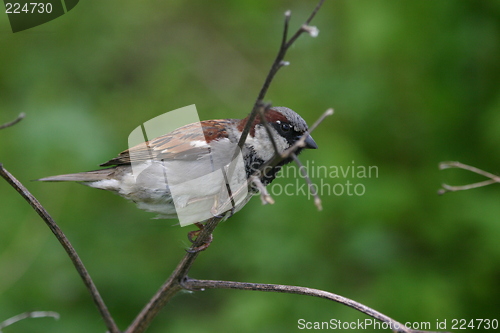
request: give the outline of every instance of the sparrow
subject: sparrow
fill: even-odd
[[[171,132],[147,141],[122,152],[116,157],[100,165],[108,168],[91,171],[47,177],[37,180],[42,181],[74,181],[92,187],[113,192],[136,203],[140,209],[159,214],[157,218],[178,218],[181,225],[196,224],[201,228],[199,223],[220,215],[227,217],[240,210],[257,191],[257,187],[248,182],[251,176],[256,175],[264,186],[270,184],[284,165],[291,162],[292,158],[285,159],[262,175],[258,170],[275,156],[275,149],[268,135],[268,129],[273,137],[278,153],[282,153],[306,134],[305,147],[297,149],[296,155],[304,148],[317,149],[317,145],[311,136],[307,133],[308,127],[304,119],[294,111],[286,107],[272,107],[263,114],[269,126],[267,130],[259,116],[254,120],[242,149],[237,146],[248,119],[221,119],[201,121],[183,126]]]

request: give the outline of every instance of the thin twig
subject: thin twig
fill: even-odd
[[[467,165],[460,162],[454,161],[452,162],[441,162],[439,166],[441,170],[449,168],[458,168],[470,171],[474,173],[478,174],[496,181],[496,182],[500,182],[500,177],[491,173],[487,172],[476,167]]]
[[[21,121],[25,116],[25,113],[23,112],[21,113],[20,113],[16,119],[10,122],[0,125],[0,130],[14,125]]]
[[[442,189],[438,190],[438,195],[442,195],[448,192],[452,192],[468,190],[493,184],[498,182],[494,180],[487,180],[485,181],[479,182],[471,184],[460,186],[451,186],[444,183],[442,185]]]
[[[73,247],[65,235],[50,215],[35,197],[11,174],[0,164],[0,175],[25,199],[45,222],[50,229],[54,234],[67,253],[81,278],[91,295],[110,333],[118,333],[120,332],[106,306],[94,283],[84,265]]]
[[[263,205],[268,204],[274,204],[275,202],[267,190],[267,189],[262,183],[259,177],[255,176],[251,176],[250,178],[250,182],[254,184],[256,186],[260,193],[261,201]]]
[[[287,10],[284,14],[285,19],[284,22],[284,27],[282,37],[282,41],[280,46],[280,50],[281,49],[285,48],[287,41],[288,37],[288,33],[289,23],[291,16],[291,10]]]
[[[182,284],[189,289],[202,291],[208,289],[228,289],[247,290],[273,292],[285,293],[312,296],[331,300],[348,306],[372,317],[380,321],[387,323],[394,332],[411,333],[424,332],[420,331],[413,330],[385,315],[373,309],[351,299],[332,293],[318,289],[296,286],[272,284],[253,283],[215,280],[200,280],[186,277]],[[433,333],[426,330],[426,332]]]
[[[33,311],[31,312],[26,312],[12,317],[0,323],[0,333],[2,333],[2,329],[22,320],[30,318],[40,318],[51,317],[57,320],[61,317],[60,316],[59,313],[54,312],[50,311]]]
[[[484,181],[461,186],[451,186],[444,183],[442,185],[442,189],[438,190],[438,194],[442,195],[448,192],[462,191],[485,186],[490,185],[496,183],[500,183],[500,177],[491,173],[485,171],[473,166],[468,165],[455,161],[448,162],[441,162],[439,165],[439,169],[441,170],[449,168],[457,168],[462,169],[481,175],[491,179]]]
[[[295,153],[292,153],[291,156],[295,162],[298,166],[302,176],[306,181],[308,185],[309,190],[311,194],[314,198],[314,202],[318,210],[321,211],[322,209],[322,203],[317,191],[317,190],[314,186],[305,168]]]
[[[316,27],[313,27],[309,26],[310,23],[317,13],[323,4],[324,0],[320,0],[319,2],[309,17],[301,27],[288,41],[284,46],[285,50],[289,48],[298,38],[301,34],[305,32],[309,33],[312,37],[317,37],[317,36],[319,32]],[[286,25],[288,25],[288,22],[286,22]]]
[[[305,22],[289,40],[287,40],[288,30],[291,13],[289,9],[285,13],[284,27],[281,44],[277,55],[262,86],[255,103],[249,116],[248,115],[248,120],[242,132],[238,145],[239,149],[242,149],[254,121],[257,115],[257,111],[262,102],[273,79],[278,70],[285,65],[284,58],[287,52],[290,47],[302,33],[307,32],[307,30],[303,28],[308,26],[323,4],[325,0],[320,0],[310,15]]]

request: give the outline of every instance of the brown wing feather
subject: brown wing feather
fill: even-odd
[[[222,120],[209,120],[187,125],[179,128],[169,133],[133,147],[120,153],[117,157],[102,164],[99,166],[125,165],[131,163],[131,154],[135,163],[153,159],[160,160],[171,159],[190,160],[194,160],[205,154],[209,153],[209,147],[201,145],[205,142],[209,143],[214,140],[228,137],[226,126],[237,120],[226,119]],[[203,131],[203,135],[200,130],[200,124]]]

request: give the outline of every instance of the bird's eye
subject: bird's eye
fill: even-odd
[[[281,123],[281,130],[284,132],[289,132],[291,129],[292,128],[290,124],[286,123]]]

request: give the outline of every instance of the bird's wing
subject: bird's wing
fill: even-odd
[[[100,165],[103,166],[124,165],[151,160],[196,160],[210,153],[210,142],[215,140],[228,139],[227,126],[234,122],[235,120],[225,119],[223,120],[208,120],[183,126],[169,133],[135,146],[122,152],[116,157]]]

